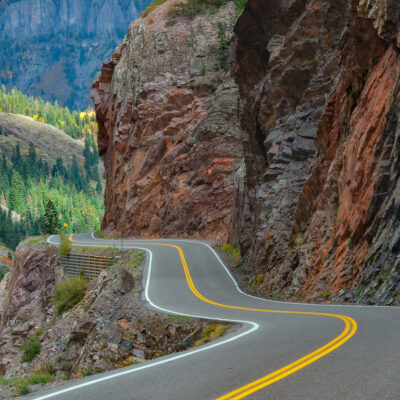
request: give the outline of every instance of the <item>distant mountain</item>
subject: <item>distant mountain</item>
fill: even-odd
[[[27,94],[40,96],[47,100],[55,101],[74,109],[85,109],[89,103],[89,89],[96,74],[100,69],[103,60],[110,56],[116,46],[124,36],[130,22],[138,16],[152,0],[10,0],[0,0],[0,80],[8,88],[15,86]]]

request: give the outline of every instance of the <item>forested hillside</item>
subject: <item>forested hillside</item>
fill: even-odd
[[[96,141],[97,126],[90,115],[90,110],[79,113],[70,113],[68,109],[60,107],[56,104],[45,103],[42,99],[28,98],[16,90],[9,94],[3,88],[0,92],[0,107],[5,111],[17,112],[27,115],[31,115],[34,119],[4,112],[0,113],[0,240],[13,250],[26,235],[38,235],[44,232],[46,207],[53,209],[57,219],[57,226],[52,229],[56,232],[62,228],[68,232],[84,232],[98,228],[103,212],[103,194],[102,175],[103,167],[99,163]],[[52,127],[41,121],[45,121],[57,127],[73,127],[68,132],[70,136],[81,139],[73,139],[60,130]]]
[[[0,89],[0,112],[19,114],[29,116],[36,120],[47,123],[60,129],[73,138],[79,138],[97,133],[97,127],[94,110],[89,109],[81,112],[75,111],[71,111],[66,107],[62,107],[56,102],[54,103],[46,102],[41,98],[29,97],[19,91],[15,88],[8,92],[3,84]]]
[[[84,109],[90,104],[89,91],[96,74],[100,70],[103,60],[110,56],[125,34],[130,22],[139,16],[140,11],[144,10],[151,0],[106,0],[100,1],[80,0],[0,0],[0,63],[2,67],[0,71],[0,84],[4,83],[9,90],[14,86],[28,94],[38,96],[50,101],[57,101],[63,105],[67,105],[72,109]]]

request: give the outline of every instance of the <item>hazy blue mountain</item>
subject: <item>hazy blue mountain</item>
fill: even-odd
[[[0,82],[9,88],[13,86],[28,94],[41,96],[49,100],[58,100],[60,104],[75,108],[85,108],[89,103],[88,91],[104,60],[110,56],[125,34],[130,22],[138,17],[140,13],[152,0],[29,0],[11,1],[1,0],[0,5]]]

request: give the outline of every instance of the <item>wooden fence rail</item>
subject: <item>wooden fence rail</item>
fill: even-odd
[[[100,273],[108,267],[114,264],[120,257],[112,257],[98,256],[82,254],[69,254],[66,256],[61,256],[61,264],[66,268],[66,272],[71,275],[78,275],[81,273],[87,278],[92,279],[98,277]]]

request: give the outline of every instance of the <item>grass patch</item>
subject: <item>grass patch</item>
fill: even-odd
[[[194,345],[196,347],[200,346],[212,340],[214,340],[224,335],[226,332],[230,327],[230,325],[224,325],[216,323],[207,326],[204,329],[201,336],[201,339],[197,340]]]
[[[141,17],[146,17],[153,11],[161,5],[168,0],[156,0],[148,6],[141,14]]]
[[[29,385],[45,384],[49,382],[54,381],[54,377],[49,373],[38,372],[34,372],[26,378],[16,378],[12,379],[0,378],[0,385],[5,386],[13,386],[15,390],[15,396],[21,396],[26,395],[30,393]]]
[[[53,376],[51,374],[47,373],[33,373],[27,380],[28,384],[32,385],[41,384],[45,384],[54,380]]]
[[[79,276],[70,277],[56,285],[54,289],[53,297],[51,299],[52,303],[55,305],[57,314],[61,314],[70,309],[82,300],[86,292],[87,282],[82,275],[77,275]]]
[[[10,379],[0,378],[0,385],[5,386],[12,386],[14,387],[16,396],[21,396],[26,395],[30,393],[30,390],[27,381],[23,379]]]
[[[238,16],[242,13],[247,2],[247,0],[234,0],[235,5],[236,9],[236,15]]]
[[[331,296],[331,293],[329,292],[324,292],[322,295],[323,299],[326,300]]]
[[[230,253],[231,259],[235,266],[239,266],[242,264],[242,260],[240,254],[240,249],[232,246],[232,245],[228,243],[223,246],[223,249],[229,253]]]
[[[41,349],[40,338],[43,332],[42,330],[38,330],[38,331],[24,342],[20,347],[21,350],[23,350],[23,354],[21,360],[21,362],[29,362],[33,360],[40,352]]]
[[[44,241],[44,236],[42,235],[40,236],[35,236],[30,239],[27,243],[27,245],[33,245],[38,243],[42,241],[43,239]]]
[[[131,250],[127,252],[127,256],[129,257],[129,260],[127,264],[126,263],[126,267],[128,270],[132,270],[142,265],[144,258],[144,253],[140,251],[135,250]]]
[[[187,0],[187,1],[175,3],[169,10],[169,19],[167,22],[168,26],[172,25],[176,22],[176,18],[180,15],[189,19],[194,19],[198,15],[207,12],[214,14],[218,11],[221,6],[225,4],[229,0]]]
[[[191,317],[180,315],[168,315],[169,320],[174,323],[183,323],[187,322],[191,320]]]

